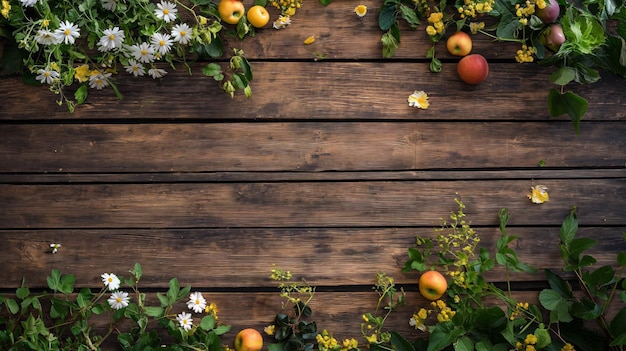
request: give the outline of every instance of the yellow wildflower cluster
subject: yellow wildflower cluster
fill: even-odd
[[[509,320],[513,320],[520,317],[524,314],[524,311],[528,310],[529,306],[530,305],[526,302],[518,302],[515,307],[509,318],[511,319]]]
[[[422,14],[425,17],[430,15],[431,11],[429,0],[413,0],[413,2],[418,13]]]
[[[443,20],[443,13],[441,12],[434,12],[429,15],[428,20],[429,25],[426,28],[427,35],[434,36],[438,34],[442,34],[445,28],[445,26]]]
[[[492,11],[495,0],[464,0],[464,4],[458,8],[458,12],[461,18],[476,18],[479,14],[483,14],[488,13]]]
[[[218,314],[217,316],[218,310],[217,305],[214,303],[212,302],[206,306],[205,309],[205,313],[211,315],[212,315],[215,320],[218,320]]]
[[[289,271],[285,271],[281,269],[277,268],[273,268],[275,269],[271,269],[270,279],[277,281],[287,281],[291,280],[292,276],[291,272]]]
[[[426,331],[427,329],[425,323],[428,317],[432,312],[432,310],[428,310],[424,308],[421,308],[418,312],[418,313],[413,314],[413,315],[409,321],[409,325],[410,325],[422,331]]]
[[[10,2],[6,0],[2,0],[1,4],[2,6],[0,11],[3,17],[5,17],[7,20],[9,17],[9,12],[11,8]]]
[[[515,346],[517,350],[522,351],[535,351],[536,349],[534,345],[537,343],[537,337],[533,334],[528,334],[525,339],[523,343],[518,341]]]
[[[270,0],[269,3],[276,8],[280,10],[283,15],[287,16],[291,16],[295,15],[296,11],[301,8],[301,4],[302,0]]]
[[[438,300],[436,301],[431,302],[431,306],[437,310],[438,310],[437,319],[437,321],[441,323],[444,322],[448,321],[457,313],[451,309],[443,300]]]
[[[448,272],[448,275],[453,279],[453,283],[458,286],[462,288],[467,288],[466,281],[466,275],[465,271],[459,270],[457,271],[452,271]]]
[[[517,62],[522,63],[526,63],[533,62],[534,58],[533,54],[535,53],[535,49],[524,44],[525,45],[522,45],[521,49],[516,52],[516,54],[515,58]]]
[[[318,347],[320,351],[330,351],[334,350],[338,347],[338,343],[336,339],[326,330],[324,330],[316,336],[316,340],[318,343]]]
[[[449,307],[443,300],[438,300],[436,301],[432,301],[430,305],[431,309],[421,308],[418,312],[413,314],[409,321],[409,325],[413,326],[413,327],[422,331],[427,331],[426,323],[430,316],[436,313],[436,318],[437,322],[442,323],[451,320],[455,316],[456,312]]]
[[[516,15],[519,19],[519,22],[523,25],[528,25],[528,20],[536,11],[536,9],[544,9],[547,5],[545,0],[526,0],[524,4],[515,4]]]
[[[561,349],[561,351],[575,351],[575,350],[574,346],[569,343],[566,343]]]
[[[85,64],[75,68],[74,77],[80,84],[89,80],[90,72],[89,65]]]

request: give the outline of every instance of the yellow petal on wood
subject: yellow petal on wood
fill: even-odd
[[[547,187],[543,185],[536,185],[533,187],[531,187],[531,193],[527,195],[528,197],[533,203],[540,204],[544,202],[549,201],[549,195],[547,191]]]

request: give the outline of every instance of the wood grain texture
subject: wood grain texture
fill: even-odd
[[[501,207],[509,208],[515,215],[511,225],[559,225],[573,205],[579,207],[581,225],[624,225],[624,201],[626,197],[626,178],[612,179],[547,179],[540,182],[550,190],[551,201],[538,206],[528,200],[525,195],[534,184],[533,180],[469,181],[399,181],[254,183],[94,184],[60,185],[0,185],[0,201],[6,208],[0,215],[0,225],[6,229],[53,228],[71,228],[244,227],[276,227],[429,226],[438,218],[448,213],[454,197],[461,197],[467,205],[476,225],[497,225],[497,214]]]
[[[572,139],[569,125],[540,122],[519,124],[478,122],[472,123],[405,122],[395,123],[300,122],[294,123],[115,124],[63,124],[5,125],[0,130],[0,172],[98,173],[109,172],[252,172],[357,171],[510,168],[537,168],[540,161],[551,167],[622,167],[626,158],[626,124],[587,124],[583,135]]]
[[[68,114],[66,107],[56,105],[56,96],[43,87],[25,86],[16,78],[0,79],[0,93],[4,100],[0,107],[0,119],[14,121],[65,119],[74,122],[87,122],[94,119],[106,121],[126,120],[203,121],[243,120],[258,122],[270,120],[405,120],[412,121],[477,120],[493,122],[503,120],[526,121],[534,120],[557,121],[571,127],[570,117],[551,118],[547,108],[548,91],[555,86],[548,81],[550,69],[536,66],[505,63],[491,63],[488,80],[477,86],[468,86],[457,77],[455,63],[444,64],[444,71],[437,74],[429,72],[427,63],[415,63],[398,61],[380,62],[278,62],[258,61],[253,63],[254,77],[252,84],[253,95],[250,100],[238,94],[232,101],[221,90],[215,81],[201,75],[203,64],[192,64],[193,75],[189,76],[181,65],[176,72],[164,66],[171,73],[161,80],[137,79],[121,74],[115,77],[119,89],[125,97],[117,101],[112,90],[91,91],[87,102],[77,108],[75,114]],[[626,95],[621,88],[624,80],[608,74],[596,84],[567,87],[589,100],[589,109],[581,124],[582,131],[589,121],[625,121],[626,115],[621,107],[626,104]],[[428,92],[431,105],[427,111],[408,106],[407,98],[415,89]]]
[[[90,91],[88,100],[71,115],[45,87],[26,86],[16,77],[0,78],[0,232],[3,254],[0,258],[0,293],[11,293],[24,279],[31,288],[46,289],[46,277],[54,267],[77,276],[77,286],[101,289],[100,275],[108,271],[124,276],[136,262],[143,264],[142,286],[148,288],[150,300],[174,277],[200,291],[220,308],[220,320],[234,328],[223,340],[228,344],[240,328],[268,326],[282,305],[275,284],[268,276],[273,263],[320,288],[311,304],[320,330],[327,328],[339,338],[358,337],[363,313],[373,311],[377,296],[371,290],[376,272],[386,272],[408,291],[408,304],[390,316],[387,325],[409,337],[418,335],[407,323],[412,314],[427,303],[417,294],[417,272],[400,273],[416,235],[434,237],[433,229],[455,208],[454,198],[462,199],[473,227],[479,232],[482,245],[493,250],[499,237],[497,213],[502,207],[510,210],[509,234],[519,236],[512,244],[521,260],[538,268],[540,272],[513,275],[514,296],[520,301],[536,301],[538,290],[547,285],[542,269],[552,269],[570,280],[571,274],[562,272],[558,247],[559,227],[574,205],[579,210],[579,234],[599,241],[590,252],[602,265],[615,265],[615,254],[626,249],[623,234],[626,230],[626,122],[624,80],[604,72],[599,83],[567,87],[589,100],[589,109],[581,123],[581,135],[575,135],[569,116],[550,117],[547,107],[551,68],[513,62],[517,44],[493,43],[484,36],[474,36],[474,52],[486,55],[490,62],[490,77],[480,86],[462,84],[455,71],[458,59],[447,54],[441,42],[436,53],[444,62],[441,74],[430,73],[425,53],[430,44],[422,26],[415,32],[402,25],[402,41],[394,59],[383,59],[377,22],[379,0],[362,0],[370,12],[361,20],[353,14],[355,2],[335,0],[329,7],[307,0],[287,30],[263,29],[247,41],[229,40],[228,46],[243,48],[254,69],[253,98],[227,97],[213,80],[201,74],[206,62],[191,62],[192,76],[179,64],[163,80],[135,79],[122,73],[114,79],[124,98],[117,101],[112,90]],[[426,111],[408,107],[407,98],[415,89],[427,91],[431,106]],[[551,200],[538,206],[525,196],[535,184],[547,185]],[[497,267],[486,278],[499,284],[506,280],[505,272]],[[51,243],[63,244],[58,254],[49,253]],[[315,44],[303,45],[304,38],[315,35]],[[98,318],[94,325],[101,329],[107,322]]]
[[[276,283],[267,278],[273,265],[293,272],[313,285],[328,289],[350,290],[357,286],[370,286],[375,272],[385,272],[394,277],[399,284],[416,284],[418,272],[400,274],[401,269],[408,258],[407,249],[414,246],[416,237],[434,237],[439,219],[433,217],[432,228],[321,228],[185,229],[149,229],[13,230],[0,231],[6,258],[13,263],[0,270],[0,288],[18,287],[24,277],[31,287],[46,287],[46,277],[53,268],[74,274],[80,287],[97,287],[101,284],[99,275],[112,270],[123,276],[136,263],[140,263],[145,271],[141,286],[152,288],[160,288],[175,275],[180,281],[200,289],[272,288]],[[523,261],[539,269],[537,273],[528,274],[516,273],[511,276],[520,290],[519,282],[544,280],[543,268],[561,272],[561,259],[558,249],[559,227],[511,227],[508,234],[519,236],[511,245]],[[585,227],[580,229],[578,235],[598,240],[598,244],[588,252],[598,259],[598,265],[615,265],[616,247],[622,247],[624,227]],[[477,227],[482,246],[493,251],[500,233],[496,227]],[[500,267],[487,274],[490,281],[505,282],[505,272]],[[57,254],[48,253],[51,242],[63,244]]]

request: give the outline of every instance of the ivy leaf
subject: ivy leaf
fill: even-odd
[[[548,96],[548,105],[549,111],[552,117],[557,117],[567,113],[574,123],[574,127],[576,134],[579,134],[580,121],[586,112],[588,107],[588,103],[585,99],[570,91],[563,94],[559,93],[556,89],[551,89]]]

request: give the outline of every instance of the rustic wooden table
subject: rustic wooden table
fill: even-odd
[[[511,231],[520,236],[515,245],[522,260],[540,267],[560,269],[557,243],[560,223],[574,205],[579,209],[580,232],[601,242],[594,252],[606,264],[624,244],[622,234],[626,229],[626,122],[624,81],[608,74],[597,84],[572,88],[589,100],[590,107],[577,136],[568,117],[550,118],[546,105],[550,68],[513,62],[516,46],[475,37],[474,52],[484,54],[490,62],[490,75],[485,83],[472,87],[460,81],[455,72],[456,59],[439,50],[444,72],[430,74],[425,56],[429,44],[423,28],[413,33],[406,30],[394,59],[381,59],[380,34],[376,20],[377,1],[365,0],[372,13],[361,19],[350,15],[356,3],[336,0],[329,8],[309,0],[286,30],[262,29],[255,38],[229,44],[243,48],[254,69],[251,100],[237,94],[231,101],[212,80],[201,75],[203,63],[193,64],[193,76],[180,67],[160,81],[115,77],[125,99],[117,100],[111,90],[91,93],[87,102],[70,115],[44,87],[24,86],[17,77],[0,79],[0,235],[2,242],[0,289],[7,294],[20,285],[23,276],[31,287],[46,287],[45,277],[54,267],[76,275],[78,286],[99,287],[102,272],[119,272],[122,276],[136,261],[144,265],[144,286],[160,292],[172,276],[202,292],[220,308],[220,319],[237,330],[248,325],[260,329],[271,322],[281,303],[269,274],[273,264],[293,272],[319,288],[313,303],[318,324],[342,337],[357,336],[362,312],[373,309],[377,296],[371,292],[375,272],[386,272],[407,288],[410,302],[388,322],[409,333],[408,319],[423,301],[415,291],[417,275],[399,272],[416,235],[428,235],[455,208],[454,197],[465,201],[468,216],[486,245],[496,245],[498,210],[506,206],[512,214]],[[431,105],[426,111],[407,106],[407,98],[415,89],[427,91]],[[535,184],[547,185],[551,200],[538,206],[525,196]],[[544,279],[542,274],[520,274],[519,295],[536,296],[524,288]],[[49,243],[62,243],[58,254],[49,254]],[[310,46],[302,42],[312,34],[318,39]]]

